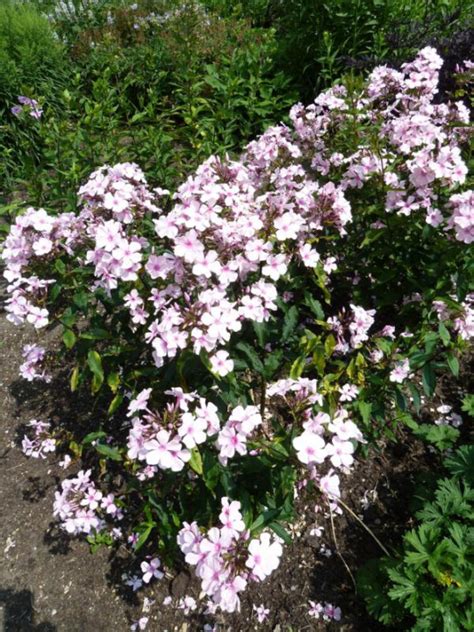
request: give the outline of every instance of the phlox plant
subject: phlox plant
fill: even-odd
[[[474,239],[474,193],[468,188],[469,112],[462,102],[436,104],[438,71],[443,62],[433,48],[425,48],[399,71],[378,66],[366,80],[333,86],[307,107],[297,103],[290,112],[291,125],[276,125],[246,146],[239,160],[211,156],[174,192],[150,187],[137,164],[125,163],[98,168],[78,191],[79,210],[57,215],[30,208],[16,219],[2,249],[9,294],[6,309],[13,324],[29,323],[39,330],[60,325],[72,390],[90,388],[100,404],[96,427],[86,434],[35,423],[34,451],[40,458],[51,446],[68,448],[76,473],[62,482],[53,511],[66,532],[86,535],[93,545],[125,539],[140,558],[147,550],[153,556],[141,577],[129,578],[134,587],[157,577],[182,554],[195,571],[213,607],[229,612],[239,609],[239,594],[252,582],[264,581],[279,564],[298,494],[309,489],[336,512],[358,446],[396,428],[397,421],[404,421],[419,435],[427,430],[412,416],[421,406],[420,380],[426,397],[433,394],[438,370],[459,371],[459,357],[473,333],[473,296],[470,292],[470,245]],[[26,348],[22,372],[30,380],[50,379],[51,351]],[[450,426],[439,443],[455,440],[457,429]]]

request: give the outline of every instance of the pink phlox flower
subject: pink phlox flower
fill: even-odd
[[[191,523],[183,522],[183,526],[179,532],[177,538],[178,545],[183,553],[186,554],[191,551],[196,550],[202,540],[202,536],[199,530],[199,528],[196,522]]]
[[[274,571],[279,565],[282,552],[282,547],[280,541],[272,540],[269,533],[262,533],[259,539],[255,539],[251,540],[248,547],[249,556],[246,561],[246,565],[261,582]]]
[[[81,502],[81,504],[87,507],[92,510],[97,509],[102,498],[102,493],[93,486],[90,486],[87,490],[84,497]]]
[[[310,610],[309,608],[308,615],[313,618],[318,619],[319,619],[324,610],[324,608],[322,604],[311,600],[309,600]]]
[[[300,461],[301,462],[307,465],[314,463],[322,463],[325,459],[327,455],[327,446],[323,438],[317,434],[307,430],[306,430],[292,441],[293,446],[297,452],[297,456]]]
[[[216,442],[216,446],[219,450],[219,460],[223,465],[227,465],[227,460],[234,457],[236,453],[243,455],[247,453],[246,437],[243,433],[239,433],[236,428],[226,425],[219,433]]]
[[[207,437],[206,433],[207,425],[205,420],[197,417],[192,413],[186,412],[181,417],[181,424],[178,429],[178,433],[184,445],[189,449],[191,449],[197,445],[206,441]]]
[[[322,492],[330,497],[336,498],[336,499],[340,497],[340,480],[337,474],[333,474],[333,470],[331,470],[319,480],[319,487]]]
[[[164,577],[164,573],[160,570],[161,562],[159,558],[152,558],[149,562],[143,561],[140,566],[143,576],[142,578],[144,583],[149,583],[153,577],[154,578],[160,579]]]
[[[236,535],[245,530],[245,523],[243,522],[242,515],[240,511],[241,507],[241,503],[238,501],[230,501],[228,497],[221,498],[222,510],[219,516],[219,519],[223,527]]]
[[[146,410],[148,403],[152,390],[152,388],[148,388],[142,390],[135,398],[131,400],[128,407],[128,411],[127,416],[132,417],[137,411]]]
[[[327,453],[333,466],[338,468],[343,466],[348,467],[353,464],[354,459],[352,455],[355,449],[353,443],[350,441],[345,441],[336,436],[334,436],[331,443],[328,443],[326,447]]]
[[[268,617],[270,610],[267,608],[265,608],[264,603],[257,607],[254,603],[253,608],[253,609],[256,615],[257,619],[259,623],[263,623]]]
[[[352,384],[344,384],[340,390],[340,401],[351,401],[357,397],[359,391],[358,387]]]
[[[408,359],[404,359],[403,361],[397,363],[394,369],[390,373],[389,378],[390,382],[401,383],[410,375],[410,368]]]
[[[135,632],[139,630],[142,631],[146,629],[149,619],[149,617],[144,616],[139,619],[132,624],[130,628],[131,632]]]
[[[186,595],[179,600],[178,604],[178,608],[182,610],[185,616],[189,615],[193,611],[197,610],[197,603],[195,599],[191,596]]]
[[[182,449],[182,445],[179,441],[177,437],[171,438],[169,432],[163,429],[158,431],[153,439],[145,442],[144,446],[146,453],[145,459],[148,465],[156,465],[163,469],[170,469],[176,472],[182,470],[185,464],[191,457],[189,451]]]
[[[279,278],[286,273],[288,265],[288,259],[286,255],[282,254],[278,254],[276,255],[270,255],[267,257],[266,264],[262,268],[262,275],[269,277],[276,282]]]
[[[222,377],[233,371],[234,365],[233,361],[229,357],[228,351],[223,350],[219,350],[212,356],[210,358],[211,367],[213,372]]]

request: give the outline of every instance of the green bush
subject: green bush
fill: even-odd
[[[372,66],[385,60],[393,63],[409,59],[419,47],[452,35],[464,27],[468,26],[473,7],[472,1],[454,0],[294,0],[290,2],[283,0],[243,0],[232,5],[224,0],[207,0],[207,4],[218,7],[222,11],[229,10],[249,16],[256,24],[276,27],[279,46],[278,64],[292,80],[304,100],[312,99],[319,90],[333,82],[346,71],[350,59]]]
[[[376,619],[385,624],[406,624],[405,629],[430,632],[437,631],[451,632],[474,630],[474,445],[461,447],[446,463],[450,476],[439,481],[433,499],[425,500],[422,509],[415,514],[420,524],[404,536],[400,557],[372,561],[363,568],[359,575],[359,589],[366,602],[368,610]]]
[[[76,189],[96,165],[130,160],[140,163],[152,181],[171,189],[211,153],[234,152],[250,139],[284,116],[295,96],[283,74],[275,71],[273,60],[277,49],[273,30],[252,28],[247,20],[232,17],[223,18],[191,2],[177,12],[171,12],[166,21],[146,21],[150,8],[141,2],[136,10],[123,3],[99,3],[86,21],[74,20],[67,26],[56,25],[68,50],[74,72],[65,91],[64,87],[55,94],[57,108],[48,107],[48,96],[44,97],[45,111],[41,121],[11,118],[3,139],[4,154],[8,156],[0,173],[0,182],[8,202],[13,192],[33,204],[63,210],[76,208]]]
[[[51,99],[59,88],[64,85],[67,62],[62,45],[57,39],[47,19],[31,4],[16,4],[3,0],[0,6],[0,110],[9,109],[16,101],[17,95],[24,94],[33,96],[44,95]]]

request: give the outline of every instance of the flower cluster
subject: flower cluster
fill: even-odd
[[[350,94],[345,86],[333,86],[307,107],[297,103],[290,112],[291,125],[276,125],[248,145],[239,160],[211,156],[174,193],[149,187],[139,166],[129,163],[100,167],[79,190],[80,211],[52,216],[31,208],[16,218],[2,252],[10,297],[6,306],[9,320],[17,324],[27,321],[38,329],[63,316],[63,302],[83,303],[78,288],[87,296],[83,322],[92,317],[106,331],[118,332],[108,350],[108,335],[97,352],[82,328],[76,348],[80,367],[89,367],[100,386],[105,380],[119,399],[133,388],[123,429],[127,434],[127,447],[117,446],[126,476],[132,474],[134,492],[157,474],[165,482],[177,473],[173,494],[181,483],[215,492],[205,468],[232,478],[240,463],[253,458],[272,463],[272,450],[285,458],[295,451],[302,480],[280,484],[289,499],[311,479],[336,511],[341,494],[339,472],[348,473],[363,435],[349,415],[367,398],[364,368],[379,363],[387,382],[402,384],[410,375],[410,363],[397,345],[396,326],[385,322],[390,297],[379,301],[386,276],[366,266],[371,256],[363,249],[360,268],[351,266],[365,240],[391,242],[390,225],[406,227],[411,254],[414,235],[433,235],[436,245],[459,253],[473,240],[473,191],[464,191],[467,170],[460,151],[467,137],[468,112],[462,103],[435,103],[440,57],[428,47],[398,72],[382,66],[373,71],[365,88]],[[232,612],[239,608],[239,595],[251,581],[262,581],[277,568],[282,551],[281,542],[265,532],[254,538],[245,527],[239,501],[224,497],[219,526],[201,530],[196,522],[184,523],[177,540],[187,562],[194,567],[212,607]],[[113,494],[104,497],[87,470],[62,483],[53,511],[69,534],[93,534],[105,529],[107,517],[118,521],[123,513]],[[440,299],[433,302],[433,311],[465,340],[474,333],[474,300],[470,294],[458,307]],[[307,325],[304,335],[318,379],[285,377],[295,348],[288,328],[300,332]],[[247,335],[249,321],[265,340],[240,374],[237,341]],[[48,379],[41,347],[27,347],[21,373],[28,379]],[[157,557],[142,561],[142,576],[127,578],[135,588],[163,574]],[[403,286],[396,301],[407,311],[424,301],[416,277],[406,293]],[[340,611],[329,604],[313,604],[313,615],[339,620]],[[279,308],[286,313],[281,347],[274,351]],[[299,375],[307,367],[300,351],[290,375]],[[199,385],[191,373],[198,360],[205,377]],[[156,484],[156,493],[167,507],[169,493]],[[311,292],[315,285],[325,300],[324,310]],[[173,514],[168,533],[176,534],[178,522]],[[142,530],[140,526],[128,542],[136,544]],[[278,381],[267,385],[262,378],[267,374]],[[121,359],[133,348],[129,365]],[[63,301],[54,301],[60,284]],[[104,363],[91,362],[101,351]],[[251,498],[262,512],[263,501]],[[46,452],[40,443],[30,450]],[[307,307],[318,317],[309,319]]]
[[[442,404],[436,408],[436,412],[440,415],[433,421],[437,425],[450,425],[456,428],[460,427],[462,424],[462,417],[457,413],[453,411],[451,405]]]
[[[61,485],[61,491],[55,492],[55,497],[53,513],[62,523],[62,528],[71,535],[98,533],[106,527],[105,517],[120,521],[123,517],[123,512],[116,503],[114,494],[103,495],[97,488],[91,478],[91,470],[84,471],[82,470],[77,473],[76,477],[64,480]]]
[[[444,322],[452,320],[454,330],[459,335],[461,339],[468,341],[474,337],[474,294],[470,293],[466,297],[464,301],[460,304],[456,310],[451,309],[446,302],[441,300],[435,300],[432,305],[433,309],[436,313],[440,322]],[[456,297],[451,297],[454,302]]]
[[[52,436],[49,422],[34,420],[28,422],[28,427],[33,428],[33,436],[25,435],[22,441],[22,450],[25,455],[35,458],[47,458],[47,454],[56,451],[56,441]]]
[[[309,616],[315,619],[319,619],[321,618],[325,621],[340,621],[342,616],[341,608],[336,607],[329,603],[324,604],[310,600],[309,602],[310,608],[308,612]]]
[[[72,247],[79,238],[81,231],[81,220],[72,213],[64,213],[57,216],[50,215],[43,209],[28,208],[24,214],[17,217],[5,241],[1,256],[6,262],[4,276],[9,283],[7,289],[11,296],[6,303],[7,319],[16,324],[22,324],[25,320],[39,329],[47,325],[49,320],[49,312],[43,305],[48,292],[48,287],[55,279],[41,279],[37,275],[27,273],[31,264],[42,265],[52,261],[63,254],[72,254]]]
[[[196,567],[196,574],[201,580],[202,591],[211,597],[212,601],[225,612],[234,612],[240,608],[239,593],[245,589],[249,581],[262,581],[272,573],[279,565],[282,549],[279,539],[265,532],[257,539],[252,539],[244,524],[240,510],[240,501],[231,501],[225,496],[222,500],[222,511],[219,517],[221,527],[213,527],[203,534],[196,523],[185,523],[178,536],[178,543],[188,563]]]
[[[359,348],[363,343],[369,339],[368,333],[375,320],[375,310],[367,310],[360,306],[354,305],[350,305],[350,313],[347,315],[344,309],[339,317],[333,316],[328,318],[328,322],[331,326],[336,335],[337,344],[335,349],[341,353],[346,353],[352,349]]]
[[[228,459],[234,457],[236,453],[243,455],[247,453],[247,447],[246,443],[249,435],[263,422],[258,408],[254,406],[246,406],[248,407],[237,406],[232,412],[224,426],[218,435],[216,445],[219,449],[219,460],[223,465],[227,465]]]
[[[46,354],[46,349],[36,344],[25,345],[23,349],[23,354],[24,363],[19,367],[20,376],[28,381],[38,380],[39,381],[49,382],[51,380],[51,376],[44,367],[44,363]]]
[[[349,468],[353,462],[353,455],[356,443],[364,441],[362,434],[355,423],[349,419],[349,414],[344,408],[339,408],[332,417],[326,412],[315,410],[323,405],[323,399],[317,390],[317,381],[301,378],[297,380],[281,380],[269,386],[267,392],[270,398],[276,397],[284,399],[285,404],[302,427],[304,432],[293,439],[292,444],[297,453],[298,460],[312,469],[328,460],[334,468]]]
[[[133,416],[131,421],[132,425],[128,438],[128,458],[146,462],[147,466],[153,466],[152,474],[158,468],[177,472],[182,470],[191,457],[191,449],[217,434],[220,428],[220,422],[215,405],[194,393],[184,393],[181,388],[173,388],[165,393],[174,399],[161,414],[148,408],[148,402],[152,389],[146,389],[140,392],[136,398],[130,402],[128,416]]]
[[[41,119],[43,113],[43,109],[39,104],[37,100],[24,96],[18,96],[17,98],[19,105],[16,105],[11,108],[11,113],[18,117],[24,112],[28,114],[33,118],[37,120]]]

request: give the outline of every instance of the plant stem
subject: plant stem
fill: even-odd
[[[380,541],[370,528],[359,518],[359,516],[339,498],[334,498],[352,517],[356,519],[356,520],[371,536],[379,546],[384,553],[389,557],[391,557],[390,553]]]
[[[349,567],[344,558],[340,552],[336,536],[334,524],[333,513],[331,506],[331,502],[329,500],[328,503],[330,513],[331,529],[337,555],[338,555],[347,571],[352,581],[355,590],[357,593],[357,587],[356,582],[352,573]]]

